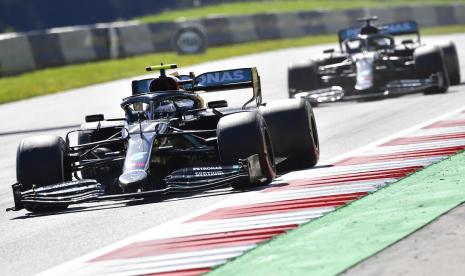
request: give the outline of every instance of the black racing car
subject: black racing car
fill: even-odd
[[[422,91],[426,94],[443,93],[447,91],[450,85],[460,84],[460,68],[456,48],[453,42],[447,42],[435,45],[426,45],[421,43],[417,23],[413,21],[401,22],[377,26],[372,23],[378,17],[360,18],[358,22],[365,22],[364,26],[345,29],[338,32],[340,51],[329,49],[320,56],[303,63],[291,65],[288,69],[288,79],[289,97],[305,97],[315,104],[325,102],[376,97],[401,94]],[[396,39],[404,37],[401,43],[396,43]]]
[[[160,70],[159,77],[133,81],[132,86],[133,95],[122,100],[121,106],[125,113],[125,118],[105,119],[103,115],[89,115],[80,129],[68,133],[65,138],[53,136],[42,136],[27,138],[21,141],[17,153],[17,183],[13,185],[14,207],[8,210],[26,209],[35,212],[64,210],[71,204],[109,200],[158,198],[165,194],[198,191],[228,186],[237,189],[247,189],[270,183],[275,176],[277,163],[287,169],[292,169],[315,166],[319,157],[319,143],[315,120],[310,103],[301,99],[296,99],[264,104],[262,100],[259,76],[255,68],[244,68],[205,73],[195,77],[193,73],[188,76],[173,77],[165,73],[166,69],[176,68],[176,64],[147,67],[147,71]],[[205,106],[199,92],[217,91],[253,87],[253,97],[240,109],[228,109],[225,100],[210,102]],[[78,145],[70,145],[71,133],[77,133]]]

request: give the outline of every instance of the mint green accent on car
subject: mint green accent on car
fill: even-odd
[[[465,153],[460,153],[433,165],[350,204],[274,239],[260,246],[235,260],[213,270],[210,275],[333,275],[341,272],[407,236],[465,201]]]
[[[130,157],[131,161],[139,161],[144,159],[147,153],[148,152],[140,152],[136,153]]]

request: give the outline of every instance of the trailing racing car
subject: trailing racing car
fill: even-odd
[[[325,50],[322,56],[314,58],[309,61],[291,65],[288,69],[288,79],[289,97],[305,97],[314,104],[341,100],[364,99],[422,91],[426,94],[445,93],[451,85],[456,85],[460,83],[460,68],[456,48],[454,42],[446,42],[435,45],[426,45],[421,43],[420,36],[417,23],[413,21],[401,22],[376,26],[372,22],[377,20],[377,17],[360,18],[358,22],[365,22],[364,26],[345,29],[338,32],[340,51],[332,49]],[[401,37],[405,38],[400,43],[396,43],[396,39]]]
[[[204,73],[197,76],[193,74],[175,77],[165,73],[177,65],[163,65],[147,67],[148,71],[160,70],[159,77],[132,81],[132,95],[122,100],[121,106],[125,114],[124,118],[106,119],[100,114],[86,116],[85,122],[79,129],[69,132],[64,139],[56,136],[42,136],[26,138],[20,142],[17,153],[17,183],[13,185],[14,207],[8,210],[26,209],[33,212],[64,210],[71,204],[96,201],[158,198],[168,194],[198,191],[229,186],[235,189],[247,189],[270,183],[275,178],[277,165],[292,169],[315,166],[319,157],[319,142],[315,120],[310,103],[301,99],[294,99],[277,102],[262,103],[260,80],[256,68],[243,68]],[[252,88],[254,96],[239,109],[228,109],[226,100],[214,101],[205,105],[200,93],[244,88]],[[77,132],[77,145],[70,145],[70,136]]]

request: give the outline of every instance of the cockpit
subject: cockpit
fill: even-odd
[[[345,40],[343,44],[346,52],[351,53],[356,53],[366,51],[370,51],[387,50],[392,49],[396,46],[394,40],[391,36],[381,35],[360,35],[359,37]]]
[[[167,119],[181,116],[190,110],[203,108],[203,101],[199,95],[190,91],[183,90],[184,81],[173,75],[167,75],[165,70],[177,68],[177,65],[174,64],[150,66],[145,69],[148,71],[160,71],[159,77],[145,79],[132,82],[133,96],[123,99],[121,106],[126,114],[127,119],[131,122],[143,120],[148,120]],[[190,77],[188,81],[192,82]]]
[[[183,91],[166,91],[162,93],[144,94],[132,96],[124,99],[121,105],[126,114],[128,120],[132,122],[143,120],[147,120],[168,119],[182,116],[189,110],[197,109],[202,107],[202,100],[195,94],[187,93],[183,93]]]

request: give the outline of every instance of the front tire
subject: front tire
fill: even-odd
[[[262,173],[267,180],[263,183],[255,183],[239,182],[232,185],[233,189],[247,189],[270,183],[276,177],[276,171],[272,144],[268,130],[264,118],[257,112],[252,111],[248,112],[241,112],[232,114],[221,118],[218,123],[217,129],[218,149],[220,160],[222,165],[232,165],[237,164],[239,159],[244,159],[258,153]]]
[[[458,56],[455,44],[453,42],[449,41],[444,43],[438,44],[441,49],[443,53],[445,64],[448,71],[448,75],[450,83],[450,85],[456,85],[460,84],[461,80],[460,68]]]
[[[24,139],[20,142],[17,152],[16,167],[17,181],[22,184],[24,190],[30,190],[34,184],[38,187],[59,183],[71,179],[70,166],[66,159],[66,154],[68,151],[68,147],[63,139],[57,136],[38,136]]]
[[[439,81],[439,85],[426,89],[422,92],[425,94],[431,94],[446,93],[450,85],[448,72],[446,66],[443,54],[441,50],[438,46],[424,46],[416,49],[414,52],[415,69],[418,77],[424,79],[430,78],[432,74],[437,74]]]
[[[22,184],[23,190],[29,190],[35,187],[40,187],[71,180],[71,167],[67,158],[68,146],[62,138],[57,136],[39,136],[23,139],[20,143],[17,152],[16,167],[17,181]],[[24,204],[25,209],[32,212],[49,211],[57,211],[65,209],[69,206],[63,203],[63,205],[43,206]]]
[[[307,63],[294,64],[288,67],[288,90],[289,98],[294,98],[294,95],[301,92],[307,92],[319,89],[320,87],[319,82],[319,78],[317,73],[318,65],[315,61],[305,62]]]

